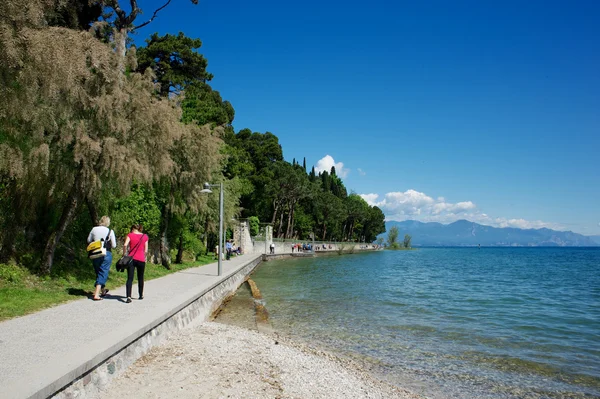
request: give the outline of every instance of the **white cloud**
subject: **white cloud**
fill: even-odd
[[[372,205],[376,204],[376,201],[379,195],[374,193],[370,193],[372,194],[360,194],[360,195],[368,204],[372,206]]]
[[[387,220],[401,221],[410,219],[425,222],[438,222],[446,224],[461,219],[466,219],[480,224],[498,227],[513,227],[525,229],[536,228],[548,228],[558,230],[565,230],[564,226],[558,224],[539,221],[530,221],[523,219],[496,217],[494,218],[478,210],[476,204],[471,201],[463,201],[455,203],[447,202],[445,198],[440,196],[435,199],[421,192],[410,189],[404,192],[392,192],[385,194],[384,199],[378,200],[380,195],[373,193],[359,195],[370,205],[379,207],[384,212]]]
[[[326,156],[319,160],[315,166],[315,172],[318,173],[325,171],[330,172],[333,165],[335,167],[336,173],[339,177],[344,178],[348,175],[350,169],[344,168],[343,162],[338,162],[336,163],[333,157],[327,154]]]
[[[420,215],[422,211],[429,209],[435,202],[435,200],[423,193],[410,189],[405,192],[395,192],[387,193],[380,207],[384,207],[389,210],[394,214],[401,215]]]
[[[433,205],[432,214],[439,214],[443,212],[456,213],[460,213],[475,209],[476,205],[470,201],[460,202],[455,204],[447,203],[441,196],[441,202],[439,198],[437,203]]]
[[[358,171],[360,176],[364,176],[366,175],[366,171],[365,173],[361,168],[357,168],[357,172]]]
[[[557,224],[549,223],[541,221],[528,221],[524,219],[517,219],[495,218],[495,224],[499,227],[512,227],[526,229],[537,229],[541,228],[560,229],[560,228]]]

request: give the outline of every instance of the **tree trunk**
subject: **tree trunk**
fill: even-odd
[[[211,233],[209,236],[208,242],[206,255],[208,255],[209,252],[213,252],[216,246],[217,238],[216,238],[214,233]],[[215,251],[215,253],[215,258],[217,255]]]
[[[12,231],[8,232],[4,231],[2,243],[0,245],[0,263],[7,263],[12,257],[14,253],[14,240],[16,234]]]
[[[291,238],[293,231],[293,221],[294,209],[294,205],[293,201],[290,205],[290,210],[288,216],[288,224],[287,226],[285,238]]]
[[[204,225],[204,238],[203,242],[205,246],[205,255],[208,255],[209,249],[209,243],[208,222],[208,218],[206,218]]]
[[[56,231],[52,232],[48,240],[43,254],[40,272],[43,275],[49,275],[52,269],[54,253],[57,246],[64,233],[74,217],[80,198],[80,184],[81,176],[80,171],[78,171],[74,182],[62,212]]]
[[[17,229],[23,225],[21,218],[22,213],[20,204],[21,202],[21,193],[16,188],[13,182],[10,182],[5,188],[8,198],[10,198],[10,205],[13,210],[13,217],[8,220],[5,220],[2,229],[0,248],[0,263],[8,263],[11,258],[15,255],[15,242],[17,235]]]
[[[182,231],[179,238],[178,252],[177,254],[175,263],[180,264],[183,262],[184,245],[182,244],[184,243],[183,230]]]
[[[274,224],[275,223],[278,210],[279,207],[276,200],[273,200],[273,203],[274,211],[271,223],[273,226]]]
[[[322,241],[325,241],[326,235],[326,223],[324,220],[323,225],[323,230]]]
[[[93,226],[97,226],[99,222],[99,217],[95,203],[88,197],[86,195],[86,202],[89,212],[92,223]]]
[[[169,197],[166,203],[163,208],[162,213],[160,229],[159,236],[159,253],[160,263],[168,270],[170,270],[171,259],[170,258],[168,239],[168,229],[171,217],[172,217],[171,210],[171,203],[173,202],[174,190],[172,184],[169,193]]]
[[[280,238],[282,233],[283,222],[284,216],[284,212],[281,212],[280,219],[280,221],[277,233],[277,237]]]
[[[128,28],[121,28],[117,34],[115,40],[116,38],[116,52],[118,56],[118,68],[120,72],[120,79],[124,79],[126,72],[125,64],[126,50],[126,46],[128,34]]]
[[[166,269],[170,270],[170,264],[171,262],[169,252],[168,241],[167,237],[168,227],[170,220],[170,208],[169,204],[166,204],[163,209],[162,215],[160,235],[159,242],[159,252],[160,262]]]

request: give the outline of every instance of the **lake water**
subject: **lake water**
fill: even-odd
[[[252,277],[260,289],[274,329],[299,340],[311,342],[360,361],[374,373],[388,381],[433,398],[600,398],[600,249],[545,248],[425,248],[412,251],[383,251],[351,255],[283,260],[263,263]],[[245,287],[227,311],[248,315],[249,292]]]

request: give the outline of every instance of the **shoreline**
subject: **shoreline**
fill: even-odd
[[[377,398],[424,399],[424,397],[381,380],[353,360],[341,357],[317,348],[273,334],[267,334],[237,326],[212,321],[204,323],[178,333],[140,358],[94,398],[119,398],[132,393],[139,397],[156,398],[172,397],[183,398],[347,398]]]

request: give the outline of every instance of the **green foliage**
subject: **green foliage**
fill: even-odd
[[[335,167],[332,167],[330,173],[324,171],[320,174],[323,190],[327,191],[332,193],[339,198],[345,198],[348,196],[347,191],[342,181],[335,173]],[[314,167],[312,172],[314,174]]]
[[[301,237],[305,239],[309,238],[311,233],[315,231],[315,222],[313,217],[309,214],[305,213],[302,207],[298,207],[294,215],[294,221],[293,232],[291,236],[292,238],[296,237],[300,238]],[[314,238],[317,239],[317,237]]]
[[[196,51],[202,44],[201,39],[192,39],[179,32],[178,36],[167,34],[161,37],[156,33],[152,34],[150,39],[146,40],[147,46],[137,49],[138,71],[143,73],[147,68],[151,68],[156,76],[156,81],[160,86],[160,95],[165,98],[171,92],[179,92],[194,82],[206,83],[214,76],[206,71],[208,63],[206,59]]]
[[[183,236],[184,242],[184,247],[191,255],[194,260],[198,260],[206,252],[206,248],[202,240],[198,236],[195,232],[187,230],[185,231]]]
[[[248,218],[248,224],[251,237],[254,237],[258,235],[260,230],[260,224],[259,218],[255,216],[252,216]]]
[[[270,221],[272,216],[272,201],[266,194],[266,187],[274,179],[274,163],[283,162],[283,153],[277,137],[271,133],[254,133],[249,129],[242,129],[236,134],[226,129],[224,139],[228,146],[224,151],[228,157],[224,173],[226,177],[237,176],[243,183],[243,191],[240,192],[241,198],[242,217],[257,216],[264,221]]]
[[[397,242],[399,235],[399,230],[397,226],[393,226],[388,233],[387,244],[388,248],[392,249],[396,249],[400,248],[400,245],[398,241]]]
[[[264,134],[256,132],[252,133],[250,129],[242,129],[236,136],[236,141],[237,145],[247,151],[256,170],[260,170],[264,168],[270,167],[276,162],[283,161],[283,154],[281,145],[279,143],[277,136],[269,132],[264,133]]]
[[[374,206],[369,208],[367,212],[368,214],[365,220],[362,233],[365,239],[365,242],[371,242],[376,239],[377,235],[378,235],[386,231],[385,224],[385,216],[379,207]]]
[[[115,230],[117,237],[123,237],[130,232],[130,227],[134,224],[141,223],[144,227],[144,232],[150,237],[157,237],[159,231],[161,214],[160,206],[157,202],[156,192],[152,188],[147,186],[138,185],[133,188],[128,196],[120,200],[116,201],[111,217],[111,227]]]
[[[57,26],[81,30],[88,30],[91,26],[91,24],[99,20],[102,15],[102,6],[96,2],[92,2],[76,0],[66,0],[58,3],[55,8],[54,8],[48,12],[46,18],[49,26]]]
[[[138,49],[138,71],[144,71],[148,68],[152,69],[160,88],[159,95],[163,98],[171,98],[172,94],[185,95],[176,97],[181,100],[182,120],[187,126],[196,126],[195,131],[175,141],[170,153],[176,163],[174,175],[154,185],[160,189],[157,195],[162,215],[159,234],[161,242],[160,258],[163,265],[168,268],[171,261],[167,247],[177,248],[176,262],[181,262],[185,252],[197,253],[199,247],[193,238],[214,231],[214,196],[206,197],[198,195],[198,188],[206,181],[213,181],[222,175],[223,166],[229,155],[229,148],[218,141],[218,137],[225,136],[232,129],[230,125],[234,117],[234,109],[230,103],[222,100],[219,92],[213,90],[207,83],[213,76],[206,71],[207,61],[197,50],[201,47],[201,40],[189,38],[180,32],[177,36],[171,35],[160,36],[155,33],[146,42],[148,46]],[[225,213],[229,216],[237,215],[237,203],[241,192],[252,190],[247,185],[243,185],[235,172],[223,174],[229,180],[225,182]],[[203,214],[206,221],[202,227],[198,221],[192,222],[199,214]]]
[[[230,125],[234,118],[235,112],[231,103],[227,101],[223,101],[218,91],[214,91],[211,86],[201,81],[196,81],[185,87],[185,97],[182,103],[182,109],[183,113],[182,120],[186,123],[194,122],[200,125],[206,124],[221,125]]]
[[[412,237],[410,235],[406,234],[404,237],[404,239],[403,244],[404,248],[410,248],[411,246],[411,241]]]
[[[247,181],[251,185],[250,177],[254,175],[256,169],[248,153],[244,148],[235,145],[228,145],[224,147],[224,152],[227,157],[227,163],[225,169],[225,175],[229,178],[236,176]],[[254,190],[250,189],[247,193],[248,194]]]
[[[343,238],[337,233],[346,215],[344,201],[328,191],[321,191],[319,190],[314,202],[314,215],[316,216],[317,226],[317,236],[321,240],[325,241],[328,237],[333,238]]]
[[[200,232],[202,229],[200,225],[200,218],[193,216],[189,213],[183,214],[175,214],[171,220],[168,232],[168,240],[176,254],[181,250],[182,252],[178,258],[182,261],[186,259],[190,260],[194,260],[204,253],[206,248],[200,236]]]
[[[265,192],[268,198],[272,198],[272,202],[274,207],[271,221],[278,222],[277,227],[274,231],[277,237],[284,238],[290,238],[295,235],[294,226],[291,222],[294,218],[296,209],[299,202],[310,197],[312,193],[309,181],[305,172],[301,168],[282,161],[277,161],[272,166],[274,173],[273,178],[268,181],[265,188]],[[284,224],[286,228],[283,228]]]
[[[317,178],[316,177],[315,169],[314,166],[311,168],[311,172],[309,174],[309,179],[311,182],[315,182]]]
[[[27,270],[15,264],[0,264],[0,284],[5,283],[19,283],[23,281],[25,277],[29,274]]]

